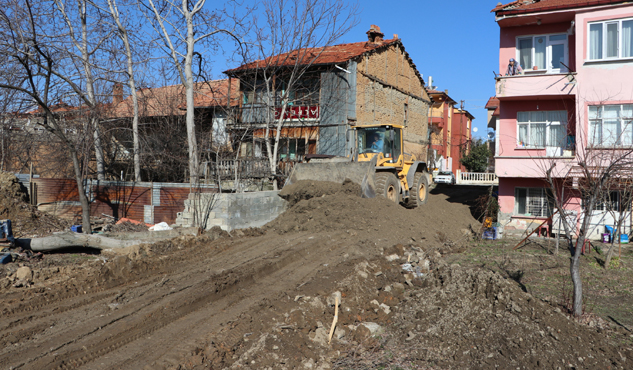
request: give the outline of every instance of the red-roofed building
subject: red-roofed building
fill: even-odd
[[[430,168],[440,171],[450,171],[457,177],[459,171],[465,171],[466,169],[460,161],[464,154],[468,153],[472,139],[471,131],[473,116],[468,111],[455,107],[456,103],[448,94],[448,90],[443,91],[433,90],[428,90],[433,102],[429,111],[429,133],[430,139],[429,162]]]
[[[547,169],[551,169],[558,198],[563,200],[565,209],[576,222],[572,226],[579,227],[583,211],[579,183],[584,183],[582,168],[589,166],[597,171],[605,167],[597,158],[633,150],[633,20],[633,4],[627,1],[602,0],[520,0],[495,7],[492,11],[500,28],[499,74],[496,78],[496,96],[489,101],[486,107],[489,111],[489,127],[496,130],[495,170],[499,180],[499,220],[505,227],[506,233],[521,233],[545,221],[544,233],[559,232],[559,224],[553,211],[550,186],[545,180]],[[596,210],[590,216],[591,228],[584,231],[588,238],[599,239],[606,225],[613,225],[624,206],[617,205],[615,212],[608,212],[601,200]],[[611,202],[620,202],[621,194],[616,190],[610,196]],[[521,69],[509,68],[511,58],[520,65]],[[623,229],[630,232],[630,217]]]
[[[355,126],[377,124],[399,124],[405,126],[405,151],[424,161],[427,157],[428,139],[427,118],[430,99],[421,76],[397,35],[385,41],[379,27],[372,25],[367,33],[368,41],[322,47],[301,49],[256,61],[225,71],[232,81],[239,80],[241,99],[235,122],[231,123],[233,135],[251,138],[242,144],[241,156],[266,157],[266,127],[270,127],[269,138],[277,134],[272,124],[282,116],[283,125],[279,133],[281,140],[277,159],[281,161],[299,161],[307,154],[320,154],[349,156],[354,142],[349,136],[349,129]],[[302,77],[286,92],[290,73],[299,69]],[[268,83],[262,77],[263,71],[272,78]],[[280,100],[285,93],[288,97],[287,105]],[[272,120],[267,114],[268,108],[272,113]]]
[[[139,109],[139,129],[143,138],[142,167],[148,170],[147,177],[163,181],[180,181],[186,168],[187,160],[186,128],[184,122],[186,112],[185,89],[181,84],[168,86],[138,89],[137,94]],[[232,81],[231,85],[236,88],[229,94],[229,79],[222,79],[195,83],[194,88],[194,109],[199,151],[203,162],[214,161],[218,152],[228,150],[229,142],[226,127],[226,123],[229,110],[239,104],[239,81]],[[128,174],[132,150],[131,124],[133,116],[133,104],[131,94],[124,99],[122,86],[114,85],[112,109],[106,113],[114,123],[110,123],[113,127],[112,132],[118,146],[118,158],[124,172]]]

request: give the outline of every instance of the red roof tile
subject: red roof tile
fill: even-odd
[[[488,101],[485,106],[486,109],[491,109],[499,107],[499,99],[495,97],[491,97]]]
[[[433,95],[440,96],[438,95],[442,95],[446,96],[446,97],[449,102],[456,103],[456,101],[449,96],[445,91],[431,90],[427,90],[428,93],[433,99]]]
[[[147,88],[138,90],[137,95],[139,103],[139,112],[141,116],[151,117],[154,116],[179,116],[185,114],[186,105],[185,89],[181,84],[154,88]],[[226,106],[227,102],[228,88],[228,79],[196,83],[194,87],[194,107],[201,108],[219,106]],[[113,117],[129,117],[133,116],[133,106],[132,97],[128,96],[112,110]],[[239,94],[239,81],[232,80],[231,106],[237,105]]]
[[[593,6],[615,4],[629,2],[626,0],[517,0],[504,5],[499,5],[490,11],[502,14],[515,14],[522,13],[539,12],[551,10],[570,9]]]
[[[367,52],[386,47],[393,44],[402,42],[399,39],[390,39],[379,43],[361,42],[314,48],[309,48],[301,49],[245,64],[239,67],[225,71],[228,74],[250,69],[261,68],[268,66],[288,66],[306,64],[318,65],[342,63],[359,56]]]

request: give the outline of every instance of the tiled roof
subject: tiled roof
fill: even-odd
[[[433,98],[433,95],[442,95],[446,96],[447,100],[447,101],[455,103],[457,102],[449,96],[445,91],[431,90],[427,90],[428,94]]]
[[[239,67],[225,71],[228,74],[241,71],[269,66],[289,66],[307,64],[318,65],[342,63],[364,54],[364,53],[386,47],[393,44],[401,43],[400,39],[390,39],[378,43],[362,42],[352,43],[323,47],[301,49],[245,64]]]
[[[491,97],[488,101],[485,106],[486,109],[491,109],[499,107],[499,99],[495,97]]]
[[[538,12],[553,10],[580,8],[584,7],[622,3],[629,2],[626,0],[518,0],[506,4],[497,6],[490,12],[494,12],[502,14],[512,14]]]
[[[185,88],[181,84],[154,88],[147,88],[138,90],[137,95],[139,103],[139,114],[146,117],[167,116],[179,116],[185,114],[186,104]],[[227,105],[228,85],[228,79],[196,83],[194,87],[194,107],[201,108]],[[112,110],[112,116],[117,117],[129,117],[133,116],[133,106],[132,97],[128,96]],[[231,105],[236,105],[238,101],[239,91],[239,81],[233,80],[232,82]]]

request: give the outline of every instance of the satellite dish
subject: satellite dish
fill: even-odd
[[[478,130],[478,128],[477,127],[473,127],[473,132],[477,132]]]
[[[493,131],[489,131],[487,135],[490,140],[492,140],[495,136],[495,132]]]

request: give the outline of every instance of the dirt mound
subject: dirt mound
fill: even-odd
[[[59,218],[40,212],[34,207],[26,202],[28,197],[27,194],[20,184],[15,176],[7,172],[0,172],[0,219],[10,219],[12,222],[12,230],[15,238],[47,235],[57,231],[67,230],[69,226],[68,222]]]
[[[289,206],[292,206],[302,200],[306,200],[339,193],[360,197],[361,195],[361,186],[347,179],[342,185],[334,182],[314,181],[302,180],[283,188],[278,195],[287,201]]]
[[[379,197],[369,199],[360,197],[360,189],[357,184],[347,182],[342,185],[330,182],[300,181],[284,189],[282,197],[289,200],[293,205],[276,219],[269,223],[266,227],[282,234],[290,232],[305,231],[315,233],[336,230],[348,230],[352,236],[358,235],[362,240],[390,239],[393,243],[426,240],[440,243],[458,242],[470,235],[471,228],[479,230],[479,223],[471,215],[468,207],[462,204],[447,202],[444,195],[431,196],[427,204],[412,210]]]
[[[386,251],[384,257],[354,264],[343,263],[328,271],[329,278],[344,275],[335,283],[328,283],[321,279],[314,279],[295,292],[272,298],[261,305],[255,315],[245,315],[230,325],[204,351],[194,354],[202,357],[215,368],[334,369],[399,368],[404,369],[446,369],[589,368],[625,368],[627,351],[603,332],[619,335],[609,328],[585,326],[575,322],[555,308],[522,291],[516,284],[490,271],[465,269],[457,265],[448,266],[439,259],[429,258],[423,250],[399,245]],[[331,344],[327,344],[330,326],[334,315],[334,298],[338,295],[341,300],[337,325]],[[421,270],[416,278],[402,267],[408,262],[414,266],[422,266],[430,262],[431,270]]]

